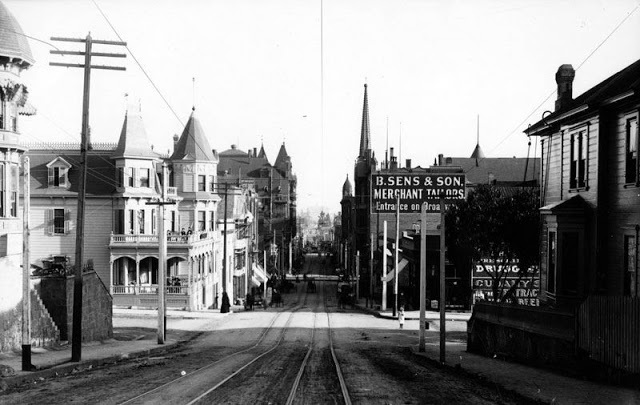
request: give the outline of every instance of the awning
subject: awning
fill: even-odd
[[[253,271],[253,278],[257,278],[260,282],[266,282],[267,278],[266,274],[261,266],[254,263],[252,267]]]
[[[259,287],[261,284],[261,282],[254,276],[253,275],[251,280],[253,285],[257,287]]]
[[[393,280],[395,275],[395,271],[391,270],[386,276],[382,278],[382,282],[387,282]],[[405,267],[408,263],[408,261],[406,258],[402,258],[400,262],[398,264],[398,273],[400,273]]]

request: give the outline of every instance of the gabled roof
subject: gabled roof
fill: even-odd
[[[570,111],[580,108],[587,110],[597,109],[604,103],[624,94],[631,91],[635,97],[638,97],[640,90],[640,59],[626,67],[626,68],[611,76],[564,105],[559,109],[532,125],[524,132],[528,134],[535,133],[539,130],[544,129],[550,123],[557,120]]]
[[[186,125],[170,158],[172,160],[212,161],[213,162],[217,161],[213,153],[206,136],[198,120],[195,115],[195,107]]]
[[[490,182],[490,176],[497,183],[521,183],[525,180],[524,176],[526,167],[527,173],[526,181],[538,179],[540,164],[540,158],[530,158],[527,167],[527,158],[484,158],[480,159],[472,158],[454,158],[446,158],[446,164],[439,167],[456,166],[460,166],[465,174],[467,183],[476,184],[486,184]]]
[[[128,111],[125,115],[117,148],[111,157],[115,159],[120,158],[144,158],[153,159],[158,157],[158,154],[153,151],[149,143],[143,121],[140,114],[132,111]]]
[[[32,55],[28,41],[21,27],[15,18],[2,2],[0,2],[0,56],[4,56],[17,59],[22,62],[21,64],[24,68],[34,64],[35,61]]]
[[[343,197],[353,196],[353,188],[347,174],[347,177],[343,185],[342,192]]]

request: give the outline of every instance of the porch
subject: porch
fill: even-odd
[[[113,299],[113,305],[121,307],[154,308],[158,308],[158,284],[151,284],[149,285],[112,285],[110,289]],[[181,309],[185,310],[189,310],[190,291],[194,289],[187,285],[180,285],[178,286],[170,285],[166,287],[165,303],[167,308]]]

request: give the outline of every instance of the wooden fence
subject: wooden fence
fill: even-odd
[[[640,373],[640,297],[608,296],[591,296],[581,304],[578,310],[577,325],[577,341],[578,347],[586,352],[590,359],[603,363],[612,367],[632,373]]]

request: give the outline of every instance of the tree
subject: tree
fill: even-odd
[[[521,280],[534,274],[531,268],[538,265],[540,225],[538,188],[499,187],[491,185],[481,185],[469,193],[466,200],[461,201],[449,209],[446,215],[446,238],[449,256],[457,264],[464,263],[481,265],[492,281],[492,299],[497,302],[511,301]],[[511,285],[506,284],[508,273],[507,268],[518,262],[518,279]]]

